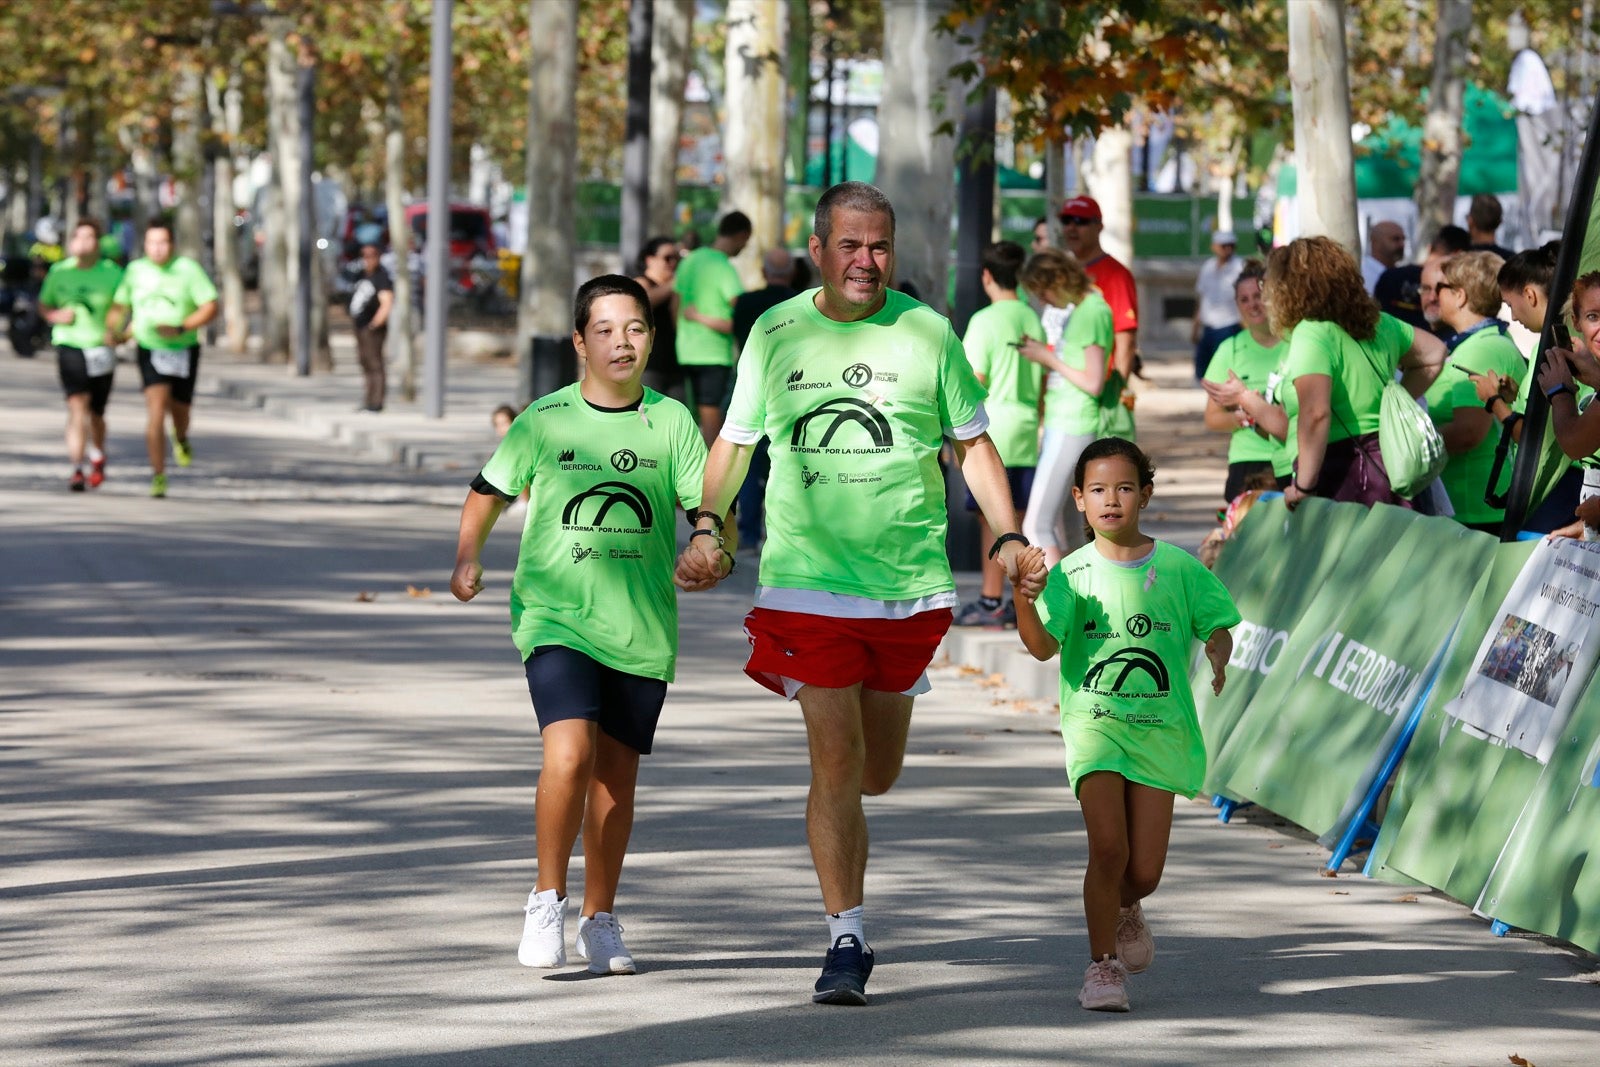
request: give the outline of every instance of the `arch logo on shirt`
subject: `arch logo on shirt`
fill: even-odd
[[[1159,656],[1152,650],[1138,646],[1127,646],[1096,662],[1085,674],[1081,690],[1094,693],[1139,698],[1167,697],[1171,690],[1169,672]]]
[[[850,397],[836,397],[822,403],[795,421],[791,435],[790,447],[797,452],[823,452],[837,454],[864,454],[890,451],[893,444],[893,435],[887,419],[869,402]],[[836,437],[841,439],[841,444],[835,444]]]
[[[619,481],[610,481],[597,484],[569,499],[563,510],[562,523],[564,529],[583,531],[606,530],[627,533],[648,533],[653,523],[653,513],[648,498],[635,486]]]

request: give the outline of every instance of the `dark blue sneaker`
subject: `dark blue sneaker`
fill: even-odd
[[[852,934],[841,934],[827,954],[822,973],[816,983],[813,1001],[817,1003],[857,1006],[867,1005],[865,986],[874,965],[874,953],[863,946],[859,938]]]

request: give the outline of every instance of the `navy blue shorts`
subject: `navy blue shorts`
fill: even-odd
[[[1021,512],[1025,510],[1030,496],[1036,468],[1032,466],[1025,467],[1005,467],[1015,511]],[[966,492],[965,509],[970,512],[979,512],[979,507],[969,488]]]
[[[552,723],[575,718],[596,723],[607,735],[642,754],[649,754],[667,690],[667,682],[623,672],[602,664],[583,653],[560,645],[537,646],[525,661],[527,683],[541,731]]]

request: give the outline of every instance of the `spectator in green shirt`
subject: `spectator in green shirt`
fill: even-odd
[[[743,284],[730,259],[739,255],[753,234],[750,218],[735,210],[722,218],[713,245],[692,251],[681,260],[673,283],[678,299],[676,351],[703,434],[708,443],[716,437],[722,422],[722,407],[727,398],[734,360],[732,332],[733,303],[743,291]]]

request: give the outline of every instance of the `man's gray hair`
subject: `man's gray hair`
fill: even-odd
[[[820,198],[814,216],[813,231],[819,242],[825,246],[831,233],[834,209],[839,209],[886,214],[889,218],[892,236],[895,224],[895,216],[891,201],[876,187],[866,182],[848,181],[833,185]]]

